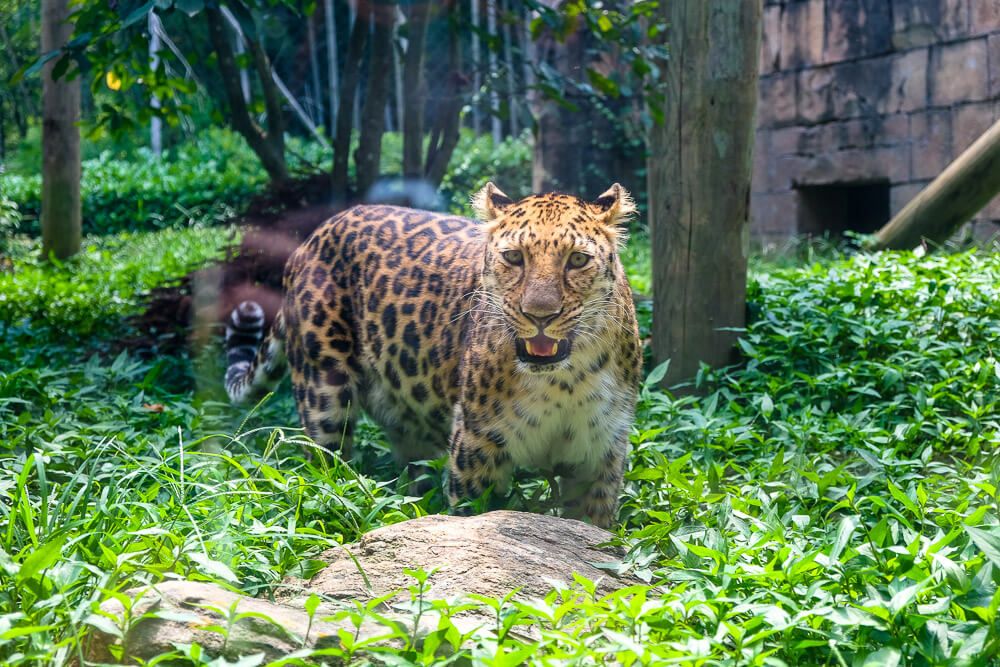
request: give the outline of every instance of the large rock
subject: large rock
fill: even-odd
[[[598,564],[612,565],[622,557],[621,551],[604,545],[612,536],[605,531],[578,521],[533,514],[502,511],[466,518],[435,515],[381,528],[364,535],[359,542],[325,552],[320,558],[330,563],[311,580],[287,579],[280,598],[274,603],[242,596],[210,583],[186,581],[170,581],[125,593],[132,601],[131,623],[124,639],[100,632],[93,633],[87,657],[96,661],[111,661],[116,647],[125,647],[128,659],[145,659],[174,650],[176,645],[199,644],[208,655],[232,657],[261,652],[270,661],[301,649],[336,646],[340,629],[347,629],[353,636],[356,628],[343,612],[355,603],[389,596],[376,610],[386,621],[366,620],[358,633],[361,638],[385,635],[388,621],[410,629],[413,618],[398,607],[411,599],[407,588],[416,582],[403,571],[408,568],[432,572],[424,599],[455,599],[471,593],[500,599],[517,588],[519,598],[543,597],[557,584],[572,584],[574,572],[596,582],[600,595],[638,582],[630,577],[618,577]],[[465,633],[495,621],[493,614],[485,608],[465,611],[453,620]],[[125,606],[117,599],[103,603],[101,616],[124,627]],[[227,638],[211,626],[224,626],[231,609],[244,617],[232,624]],[[314,593],[324,600],[310,622],[305,601]],[[436,616],[426,613],[415,633],[420,634],[436,627]]]

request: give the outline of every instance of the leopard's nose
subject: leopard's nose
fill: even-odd
[[[561,309],[557,312],[545,315],[541,315],[527,312],[522,309],[522,314],[530,321],[537,326],[540,332],[544,330],[546,326],[550,323],[561,313]]]

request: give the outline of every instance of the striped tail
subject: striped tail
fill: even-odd
[[[285,329],[283,315],[279,312],[268,334],[264,335],[265,315],[260,305],[252,301],[244,301],[233,310],[226,328],[225,342],[227,365],[224,384],[232,404],[241,404],[265,394],[284,374],[286,367],[284,348]]]

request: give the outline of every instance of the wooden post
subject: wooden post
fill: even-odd
[[[80,114],[80,77],[70,79],[65,75],[56,81],[52,77],[52,70],[59,59],[53,59],[43,67],[43,93],[42,147],[43,159],[41,210],[42,246],[43,257],[48,257],[50,253],[58,259],[64,259],[77,253],[81,245],[81,215],[80,182],[81,175],[80,134],[77,124]],[[68,42],[73,31],[73,25],[68,21],[72,13],[69,0],[42,0],[41,50],[44,54],[60,48]]]
[[[877,232],[869,247],[873,250],[914,248],[924,240],[937,244],[942,243],[1000,193],[1000,121],[997,122],[956,159],[933,181],[912,200],[887,224]]]
[[[664,383],[668,385],[693,378],[702,362],[718,367],[734,361],[734,343],[738,334],[728,329],[744,327],[750,186],[757,92],[759,48],[761,33],[761,0],[675,0],[659,4],[672,57],[665,65],[665,121],[651,130],[648,166],[649,226],[652,235],[654,296],[653,349],[657,361],[671,361]]]

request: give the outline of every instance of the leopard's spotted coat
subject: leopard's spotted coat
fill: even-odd
[[[481,221],[388,206],[359,206],[339,214],[320,227],[292,256],[286,269],[284,306],[268,336],[261,342],[263,317],[257,304],[243,303],[233,314],[226,341],[230,357],[225,386],[236,403],[258,393],[282,374],[287,356],[300,418],[309,435],[324,448],[349,450],[357,411],[362,408],[385,429],[401,463],[435,457],[447,446],[450,455],[448,493],[451,503],[479,495],[491,486],[503,491],[515,465],[559,472],[568,515],[589,517],[596,525],[607,526],[614,520],[640,377],[641,351],[631,294],[618,254],[621,223],[635,210],[629,195],[617,184],[593,203],[560,193],[529,196],[515,203],[490,183],[473,200]]]

